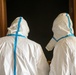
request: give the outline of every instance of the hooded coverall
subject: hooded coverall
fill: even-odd
[[[53,37],[48,44],[47,43],[46,49],[50,51],[51,49],[52,51],[54,47],[52,62],[51,60],[50,69],[49,75],[76,75],[76,37],[74,36],[73,25],[72,21],[68,13],[62,13],[60,14],[59,14],[55,20],[54,19],[52,30],[54,34]]]
[[[8,29],[7,35],[4,37],[0,38],[0,75],[48,75],[49,71],[49,66],[47,62],[47,60],[41,47],[41,45],[29,39],[28,38],[29,29],[28,25],[26,21],[23,17],[17,17],[12,23],[10,27]]]

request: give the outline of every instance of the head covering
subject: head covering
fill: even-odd
[[[26,36],[27,37],[30,30],[29,29],[28,25],[26,21],[22,16],[21,19],[19,30],[18,33],[20,35]],[[17,17],[11,24],[11,25],[8,29],[7,35],[10,34],[16,34],[18,27],[18,22],[20,18],[21,17]]]
[[[70,14],[64,13],[60,13],[62,14],[59,14],[55,20],[54,20],[52,29],[53,33],[53,37],[48,44],[47,43],[46,49],[49,51],[53,49],[57,42],[63,38],[70,36],[73,36],[74,33],[73,28],[73,24],[71,19],[69,15]]]

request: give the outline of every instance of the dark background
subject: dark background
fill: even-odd
[[[7,0],[7,21],[8,27],[9,27],[11,23],[15,18],[19,16],[23,16],[24,18],[27,22],[29,26],[30,30],[30,32],[28,38],[37,42],[37,43],[41,44],[42,47],[46,57],[47,57],[48,60],[51,60],[53,55],[53,50],[52,52],[48,52],[45,48],[45,47],[49,41],[52,37],[53,33],[52,32],[52,24],[54,20],[57,16],[59,14],[63,12],[67,12],[68,14],[69,10],[69,0]]]

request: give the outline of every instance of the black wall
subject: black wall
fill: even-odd
[[[48,52],[45,48],[45,47],[49,41],[52,37],[53,33],[52,32],[52,24],[57,15],[63,12],[67,12],[68,14],[69,8],[69,0],[7,0],[7,19],[8,27],[9,27],[11,23],[15,18],[19,16],[23,16],[26,20],[28,23],[30,30],[29,36],[28,38],[37,42],[40,44],[41,44],[41,45],[48,60],[49,60],[51,59],[53,54],[52,52]]]

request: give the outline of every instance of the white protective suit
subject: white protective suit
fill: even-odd
[[[47,43],[46,49],[50,51],[51,50],[54,48],[53,56],[50,66],[50,70],[49,75],[76,75],[76,36],[75,38],[74,33],[71,19],[69,15],[70,14],[64,13],[62,13],[58,15],[56,19],[55,19],[53,23],[53,27],[52,30],[54,34],[53,37],[48,44]]]
[[[0,38],[0,75],[48,75],[49,71],[49,66],[47,62],[47,59],[46,59],[42,49],[40,45],[37,43],[27,38],[29,32],[29,28],[26,21],[22,18],[24,17],[17,17],[12,23],[10,27],[9,26],[7,36]]]

